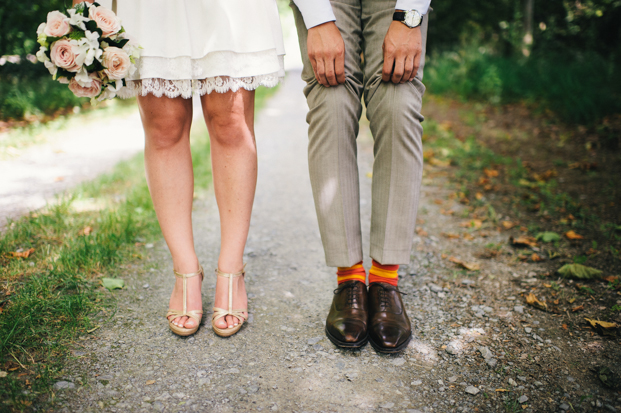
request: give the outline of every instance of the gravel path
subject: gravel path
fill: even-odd
[[[108,118],[77,122],[71,128],[51,133],[46,137],[47,143],[27,149],[18,158],[0,161],[0,230],[5,226],[7,219],[15,219],[26,212],[38,209],[53,201],[55,195],[108,171],[121,160],[129,158],[142,150],[144,146],[144,135],[138,109],[133,109],[122,115],[116,115],[113,123]]]
[[[173,281],[172,269],[164,242],[155,243],[148,261],[127,266],[127,289],[118,292],[118,311],[109,322],[103,313],[100,330],[79,340],[62,382],[56,383],[60,411],[167,412],[203,411],[224,412],[255,411],[396,411],[419,412],[477,411],[481,412],[613,411],[621,406],[619,395],[602,387],[590,368],[600,361],[619,360],[619,345],[615,341],[577,332],[570,338],[557,317],[526,307],[520,294],[526,291],[534,268],[489,261],[482,264],[483,270],[471,275],[447,260],[445,254],[480,262],[473,254],[489,242],[506,242],[506,235],[491,227],[486,238],[458,242],[440,234],[459,230],[460,204],[450,200],[442,179],[425,180],[418,223],[422,227],[416,239],[411,265],[402,267],[401,288],[415,331],[411,345],[399,356],[378,355],[369,345],[359,351],[340,351],[324,337],[324,323],[335,286],[334,272],[324,264],[307,170],[305,113],[307,109],[298,72],[292,74],[259,116],[257,127],[260,173],[251,232],[247,250],[250,321],[239,334],[227,339],[218,338],[211,330],[209,313],[205,317],[205,324],[193,338],[179,338],[169,331],[164,316]],[[194,215],[198,253],[206,269],[215,267],[220,233],[213,193],[196,202]],[[370,214],[370,178],[372,150],[368,128],[363,124],[359,145],[363,223],[367,222]],[[203,291],[204,308],[213,306],[214,276],[208,272]],[[456,211],[452,216],[439,213],[448,207]]]

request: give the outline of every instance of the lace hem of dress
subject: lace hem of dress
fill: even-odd
[[[152,78],[136,80],[127,80],[127,85],[119,90],[117,96],[124,99],[134,97],[139,95],[144,96],[150,93],[157,97],[165,96],[169,98],[181,97],[187,99],[191,98],[195,94],[200,96],[214,92],[223,93],[230,91],[236,92],[241,88],[248,90],[256,90],[259,86],[274,87],[283,79],[278,72],[270,74],[238,78],[226,76],[220,76],[203,79],[172,80],[157,78]]]

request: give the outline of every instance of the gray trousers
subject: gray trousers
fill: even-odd
[[[370,256],[381,264],[408,264],[414,235],[423,165],[421,114],[422,99],[425,89],[422,79],[427,28],[427,16],[422,27],[423,41],[423,56],[417,77],[411,82],[396,84],[382,81],[383,51],[382,45],[394,13],[396,0],[331,0],[337,24],[345,43],[345,62],[346,82],[340,86],[326,88],[317,82],[307,52],[307,33],[302,16],[296,6],[292,4],[295,16],[304,66],[302,77],[306,84],[304,91],[309,108],[307,119],[309,126],[309,169],[314,198],[327,265],[337,267],[351,266],[363,260],[360,217],[359,182],[356,139],[359,129],[363,97],[374,143],[374,161],[372,183],[372,209],[370,243]]]

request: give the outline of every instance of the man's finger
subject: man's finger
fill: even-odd
[[[313,70],[314,75],[315,73],[315,77],[319,83],[319,77],[317,75],[317,63],[315,59],[314,58],[310,58],[310,60]]]
[[[318,80],[320,84],[324,86],[329,87],[329,84],[326,78],[325,72],[325,68],[323,59],[320,58],[316,60],[317,67],[315,72]]]
[[[336,79],[338,83],[338,84],[342,84],[346,81],[344,62],[345,62],[345,58],[344,53],[341,53],[336,56],[335,62],[334,60],[335,65],[335,69]]]
[[[324,65],[326,74],[326,78],[330,86],[337,86],[338,84],[335,71],[335,62],[333,58],[328,57],[324,61]]]
[[[405,58],[404,56],[400,56],[396,58],[394,65],[393,73],[392,74],[391,81],[396,84],[400,83],[402,78],[403,78],[405,67]]]
[[[390,55],[387,55],[385,52],[384,61],[382,72],[382,80],[386,82],[390,81],[393,70],[394,64],[394,56]]]
[[[413,68],[413,70],[410,81],[412,80],[417,76],[420,65],[422,55],[422,51],[418,51],[414,57]]]
[[[405,60],[404,72],[401,81],[401,83],[406,83],[404,82],[410,81],[413,76],[414,63],[414,59],[413,56],[407,56]]]

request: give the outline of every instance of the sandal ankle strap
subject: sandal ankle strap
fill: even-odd
[[[218,268],[217,267],[215,271],[217,275],[217,276],[221,276],[227,278],[234,278],[245,275],[245,270],[246,264],[244,263],[242,270],[236,273],[227,273],[223,272]]]
[[[204,272],[202,267],[199,263],[199,268],[197,272],[187,274],[183,274],[178,272],[175,270],[173,270],[176,277],[182,278],[184,279],[191,278],[198,275],[201,275],[202,279],[204,279]]]

